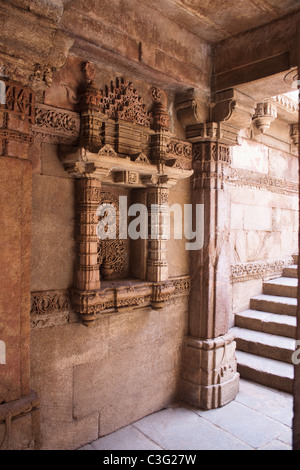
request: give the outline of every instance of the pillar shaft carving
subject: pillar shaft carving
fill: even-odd
[[[148,247],[147,270],[147,280],[152,281],[164,281],[168,279],[167,247],[167,231],[168,201],[169,189],[162,187],[154,187],[147,190],[147,200],[149,219],[149,234]]]
[[[77,256],[75,280],[75,288],[84,291],[88,291],[100,289],[100,278],[98,256],[98,249],[97,226],[98,221],[96,212],[101,200],[101,182],[93,178],[81,178],[76,180],[76,197],[77,219],[77,233],[76,237],[77,243]]]

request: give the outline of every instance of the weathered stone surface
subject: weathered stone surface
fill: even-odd
[[[79,419],[88,419],[87,415],[100,413],[100,436],[109,433],[172,402],[176,397],[180,363],[180,354],[182,339],[187,329],[187,310],[186,301],[171,304],[162,311],[156,311],[148,308],[120,314],[105,315],[88,329],[78,323],[32,331],[32,383],[41,398],[41,416],[44,444],[45,448],[75,448],[75,434],[81,430]],[[58,426],[61,430],[51,437],[51,431]],[[85,443],[97,438],[87,437]],[[49,389],[49,382],[55,385]],[[65,426],[67,434],[63,437]],[[143,400],[138,399],[143,394]]]
[[[44,176],[34,175],[33,182],[33,211],[32,244],[33,248],[32,255],[31,290],[45,290],[61,288],[68,288],[72,285],[73,279],[74,241],[74,182],[66,178]],[[61,269],[61,260],[65,258],[64,269]]]
[[[281,19],[276,22],[265,25],[252,31],[246,32],[231,38],[216,46],[214,51],[215,57],[213,68],[213,90],[225,89],[242,83],[249,82],[284,71],[288,71],[292,65],[297,66],[295,48],[296,27],[299,16],[299,12]],[[281,81],[276,82],[281,89],[277,89],[279,93],[289,91],[285,83]],[[263,48],[259,46],[263,43]],[[289,33],[286,34],[287,29]]]
[[[64,4],[63,0],[24,0],[26,1],[20,0],[10,0],[9,4],[10,3],[16,6],[25,10],[28,10],[38,15],[46,18],[55,22],[60,21],[64,8]]]
[[[193,84],[207,93],[209,85],[209,47],[203,40],[180,27],[175,23],[162,16],[150,6],[134,1],[122,6],[122,15],[128,19],[120,23],[117,19],[120,12],[119,4],[115,1],[103,4],[99,7],[94,3],[90,4],[82,1],[73,2],[71,7],[66,10],[61,23],[64,31],[77,36],[73,49],[80,56],[83,50],[89,50],[89,58],[99,64],[106,62],[116,63],[127,74],[134,64],[136,76],[155,79],[169,87],[178,87],[178,83],[185,82]],[[127,61],[129,58],[132,62],[130,68]],[[133,8],[136,15],[131,15]]]
[[[78,448],[89,442],[96,440],[99,436],[99,413],[93,413],[79,420],[75,419],[70,423],[62,421],[58,424],[56,421],[52,421],[47,416],[47,425],[42,428],[42,439],[43,443],[42,450],[73,450]]]
[[[295,181],[298,182],[297,176],[298,160],[294,156],[271,149],[269,151],[269,175],[280,175],[281,178],[291,181]]]
[[[10,78],[23,80],[28,83],[31,79],[35,65],[41,62],[49,67],[60,67],[64,64],[69,50],[74,41],[48,21],[47,17],[42,19],[40,15],[53,17],[50,19],[57,19],[55,11],[59,3],[54,1],[45,3],[43,9],[42,2],[31,2],[32,7],[32,12],[22,9],[16,9],[11,2],[1,2],[0,7],[0,21],[3,33],[1,37],[1,48],[5,55],[1,56],[1,63],[4,63]],[[7,55],[13,56],[13,58],[7,60]],[[19,5],[21,2],[13,2]],[[39,14],[38,18],[35,13]]]
[[[262,280],[260,279],[251,280],[239,283],[234,283],[232,286],[232,312],[234,313],[242,311],[248,309],[250,305],[250,298],[261,293],[262,291]]]
[[[268,148],[267,148],[252,141],[248,141],[244,138],[242,146],[235,146],[232,151],[232,164],[237,167],[249,169],[259,172],[264,173],[268,173]]]
[[[28,324],[29,320],[29,302],[30,250],[31,185],[30,163],[20,160],[1,157],[1,195],[3,208],[1,226],[2,267],[1,272],[2,294],[1,298],[2,332],[1,338],[6,344],[6,365],[1,365],[1,401],[6,401],[18,399],[22,393],[29,393],[28,354],[29,350]],[[13,185],[15,191],[10,191]]]

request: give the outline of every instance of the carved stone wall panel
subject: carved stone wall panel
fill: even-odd
[[[118,192],[112,187],[110,190],[108,189],[101,191],[100,196],[101,197],[99,206],[100,210],[105,207],[106,204],[112,205],[115,209],[116,219],[116,238],[106,239],[98,241],[98,260],[100,268],[100,275],[101,279],[119,279],[129,276],[129,244],[127,240],[120,239],[119,234],[119,223],[120,219],[119,206],[119,200],[118,196],[121,195],[126,196],[126,192]]]

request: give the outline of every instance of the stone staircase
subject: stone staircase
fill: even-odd
[[[250,309],[236,314],[235,319],[235,327],[231,329],[236,338],[237,349],[236,354],[238,365],[238,371],[241,377],[273,388],[291,393],[293,384],[294,368],[292,361],[292,355],[295,349],[296,325],[297,293],[298,280],[297,275],[298,255],[293,255],[294,264],[284,269],[283,276],[263,283],[263,294],[256,296],[250,300]]]

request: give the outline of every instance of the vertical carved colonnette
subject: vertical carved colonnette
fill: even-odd
[[[102,144],[101,130],[102,128],[102,115],[100,114],[101,102],[103,95],[102,91],[98,89],[94,82],[94,80],[96,73],[94,65],[90,62],[83,62],[81,66],[82,74],[85,81],[85,85],[80,97],[81,119],[81,126],[80,145],[92,151],[98,151]]]
[[[230,202],[229,193],[226,187],[226,177],[230,161],[230,149],[227,145],[217,142],[201,142],[193,145],[194,161],[194,170],[192,200],[193,204],[204,204],[204,244],[202,248],[191,253],[191,277],[192,285],[190,301],[189,334],[185,342],[183,376],[181,392],[182,398],[188,402],[205,409],[215,408],[223,405],[234,399],[238,390],[238,381],[239,377],[236,371],[235,345],[233,336],[228,333],[230,290],[229,230],[230,220]]]
[[[169,189],[162,187],[152,187],[154,188],[148,189],[147,200],[149,219],[149,233],[148,248],[147,271],[147,280],[152,281],[164,281],[168,279],[167,247],[167,227],[168,199]]]
[[[85,177],[76,180],[76,198],[77,220],[77,256],[75,282],[75,288],[82,291],[88,291],[100,289],[100,278],[98,256],[98,249],[97,226],[98,220],[96,212],[101,200],[101,182],[97,179]]]

